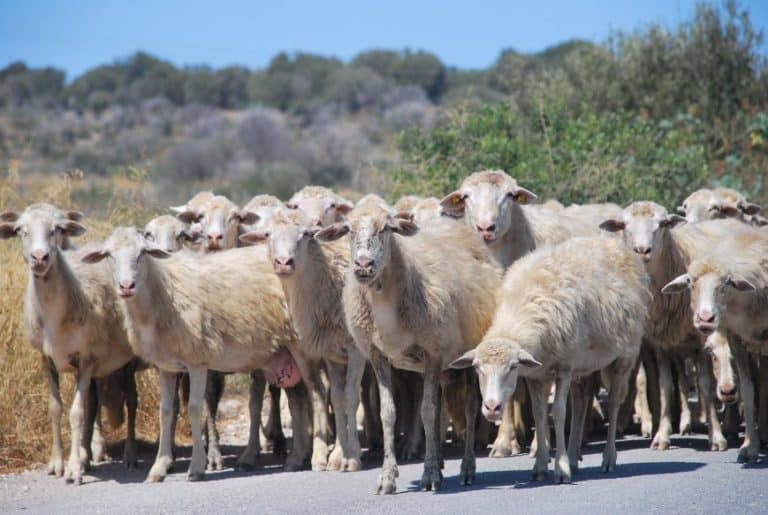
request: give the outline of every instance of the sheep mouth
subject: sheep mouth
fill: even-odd
[[[708,336],[715,332],[716,328],[716,324],[706,323],[698,323],[694,325],[696,329],[702,336]]]
[[[501,413],[489,412],[484,412],[483,414],[486,419],[490,422],[494,423],[499,421],[501,418]]]
[[[493,233],[484,232],[480,232],[480,234],[484,242],[489,245],[494,243],[497,239],[495,234]]]
[[[295,272],[295,268],[291,265],[273,265],[276,275],[280,276],[287,277],[291,275]]]
[[[354,274],[359,283],[366,284],[373,282],[375,275],[372,270],[355,269]]]
[[[738,395],[737,394],[733,394],[725,395],[718,392],[717,396],[720,401],[725,404],[732,404],[736,403],[738,399]]]
[[[49,266],[46,262],[41,264],[34,264],[30,265],[30,269],[33,275],[38,278],[42,277],[46,275],[49,269]]]
[[[132,298],[135,294],[135,289],[123,289],[121,288],[118,293],[118,295],[122,298],[126,299],[127,298]]]

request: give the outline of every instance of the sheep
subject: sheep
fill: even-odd
[[[206,191],[202,191],[193,196],[188,202],[182,205],[169,207],[172,211],[178,214],[188,211],[196,211],[203,207],[209,200],[215,196],[214,192]]]
[[[398,199],[392,208],[399,213],[410,212],[418,203],[422,201],[424,197],[419,196],[415,195],[405,195]]]
[[[749,363],[748,350],[758,354],[767,355],[768,317],[768,236],[761,231],[745,228],[719,243],[709,255],[697,259],[690,263],[686,272],[669,282],[662,291],[668,294],[689,292],[693,324],[700,333],[706,337],[717,373],[719,398],[726,402],[735,400],[735,387],[727,353],[728,347],[728,334],[734,335],[736,340],[730,346],[737,369],[742,399],[744,404],[745,438],[738,455],[738,461],[752,463],[757,460],[760,442],[757,432],[755,412],[755,390]]]
[[[548,470],[549,452],[546,431],[540,430],[547,426],[547,401],[553,379],[556,385],[553,413],[556,436],[555,483],[568,483],[578,464],[583,424],[588,406],[586,392],[578,380],[600,370],[607,372],[609,392],[609,430],[602,463],[603,472],[614,471],[616,464],[615,440],[619,407],[627,393],[628,382],[638,357],[650,302],[649,279],[639,258],[615,238],[573,238],[558,245],[542,248],[517,261],[508,271],[503,282],[493,323],[476,349],[471,350],[450,364],[452,368],[474,368],[479,379],[483,415],[493,422],[501,417],[505,401],[511,397],[521,376],[528,381],[534,412],[538,443],[533,475],[534,480],[545,480]],[[566,449],[564,430],[567,397],[573,381],[574,390],[570,441]]]
[[[700,221],[732,217],[746,221],[750,217],[756,215],[760,212],[760,206],[748,202],[742,194],[735,190],[728,188],[717,188],[713,189],[701,188],[688,196],[677,210],[690,223],[695,223]]]
[[[161,397],[161,428],[158,454],[148,476],[150,482],[163,481],[173,462],[171,448],[172,406],[176,388],[176,373],[188,371],[190,378],[190,395],[188,409],[193,438],[193,453],[187,477],[190,481],[204,479],[207,459],[202,439],[201,418],[208,369],[226,372],[248,372],[259,369],[277,376],[281,385],[287,389],[294,426],[294,450],[285,463],[287,469],[301,468],[309,452],[309,433],[301,390],[294,387],[306,373],[281,287],[263,254],[253,249],[233,249],[227,252],[199,255],[184,253],[170,254],[145,239],[135,228],[118,227],[101,246],[80,258],[86,263],[99,263],[109,256],[112,275],[112,290],[123,300],[120,304],[131,347],[136,354],[160,369]],[[250,397],[259,414],[264,387]],[[292,358],[287,360],[281,349],[288,349]],[[218,281],[208,280],[215,275]]]
[[[398,208],[397,203],[394,207],[398,217],[411,219],[415,223],[420,226],[433,220],[440,219],[443,214],[443,209],[440,203],[440,200],[434,197],[416,199],[408,210],[403,210]]]
[[[62,251],[58,245],[85,232],[86,228],[73,219],[83,217],[62,211],[49,204],[32,204],[22,213],[3,213],[0,228],[0,239],[21,238],[24,259],[29,267],[29,277],[24,305],[24,324],[31,346],[41,353],[42,363],[49,391],[49,414],[51,419],[53,444],[48,469],[49,475],[62,476],[76,484],[81,484],[84,472],[89,463],[91,434],[95,417],[93,403],[88,403],[92,378],[103,378],[127,365],[133,358],[117,305],[117,299],[109,285],[107,267],[83,267],[78,261],[84,250]],[[61,420],[62,402],[59,390],[58,373],[74,373],[76,377],[76,391],[70,410],[71,448],[70,456],[65,471],[61,435]],[[131,468],[136,464],[136,446],[133,422],[136,408],[135,396],[129,404],[129,429],[124,450],[124,463]]]
[[[665,208],[653,202],[639,201],[631,204],[625,208],[621,219],[608,219],[600,225],[602,229],[613,232],[622,232],[625,244],[641,256],[651,278],[652,301],[650,311],[650,320],[645,337],[656,358],[659,370],[658,380],[661,396],[659,424],[650,447],[664,451],[669,448],[672,425],[670,413],[674,388],[670,361],[676,356],[694,355],[698,360],[699,389],[704,405],[708,407],[709,436],[711,449],[723,451],[727,449],[727,442],[723,436],[712,399],[711,365],[702,352],[702,345],[699,338],[688,338],[695,333],[691,322],[687,296],[672,297],[661,294],[661,289],[672,279],[685,272],[686,266],[694,258],[701,255],[725,235],[736,232],[745,227],[743,223],[730,219],[708,221],[672,228],[686,221],[681,216],[668,213]]]
[[[310,219],[315,227],[319,228],[326,227],[334,223],[340,222],[347,213],[353,208],[353,204],[339,195],[327,188],[319,186],[306,186],[296,193],[286,202],[286,206],[290,209],[301,209]]]
[[[366,362],[354,342],[345,325],[341,303],[342,290],[348,262],[347,243],[340,240],[333,243],[321,244],[313,237],[318,231],[314,222],[300,210],[284,210],[277,212],[260,230],[243,234],[239,240],[252,244],[267,242],[270,259],[283,287],[304,354],[310,359],[325,362],[331,385],[331,397],[336,423],[338,443],[328,462],[328,470],[359,471],[361,450],[357,434],[356,414],[360,399],[360,387]]]
[[[185,243],[191,243],[195,241],[199,238],[200,234],[191,230],[188,225],[177,218],[169,215],[161,215],[154,218],[147,223],[144,228],[144,237],[149,240],[155,242],[159,247],[167,252],[176,252],[183,248]]]
[[[211,252],[235,248],[239,230],[241,224],[253,224],[256,220],[256,216],[252,213],[240,209],[225,196],[218,195],[212,197],[206,202],[195,209],[188,209],[177,215],[180,220],[189,224],[200,224],[200,232],[205,238],[205,250]]]
[[[346,323],[358,347],[371,362],[378,382],[381,399],[381,415],[384,431],[384,461],[376,493],[389,494],[396,490],[397,465],[394,446],[394,408],[392,394],[391,366],[421,373],[424,379],[421,415],[426,435],[426,448],[421,487],[430,490],[439,490],[442,480],[438,424],[440,420],[439,381],[441,371],[454,359],[477,344],[490,323],[495,304],[495,289],[500,280],[500,270],[483,243],[461,224],[436,221],[419,230],[412,221],[397,218],[376,199],[357,204],[344,221],[319,231],[314,237],[321,241],[333,241],[349,233],[350,261],[342,297]],[[466,407],[467,433],[460,477],[461,484],[471,484],[475,479],[474,422],[477,411],[477,397],[474,389],[469,390]]]
[[[273,214],[285,207],[284,203],[274,196],[265,194],[255,195],[248,203],[243,206],[243,211],[253,213],[257,216],[257,220],[253,223],[243,227],[240,234],[259,229],[271,218]]]
[[[482,237],[494,258],[504,269],[508,268],[514,261],[542,245],[559,243],[571,237],[571,233],[563,224],[557,209],[543,209],[524,205],[538,198],[534,193],[518,185],[514,179],[501,170],[488,170],[474,173],[464,179],[459,189],[449,194],[440,201],[445,215],[459,218],[464,217],[465,223]],[[503,457],[522,452],[519,441],[524,439],[526,431],[525,424],[521,417],[523,403],[526,397],[524,385],[517,389],[517,397],[513,403],[508,403],[497,437],[491,448],[490,457]]]

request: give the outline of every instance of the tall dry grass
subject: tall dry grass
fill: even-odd
[[[27,343],[22,324],[22,303],[27,280],[27,274],[18,239],[0,241],[0,473],[24,469],[47,461],[51,444],[51,429],[47,413],[48,395],[39,354]],[[141,225],[154,214],[148,207],[142,192],[146,190],[145,174],[137,173],[120,179],[109,202],[103,208],[103,215],[93,218],[86,213],[84,223],[89,231],[75,243],[104,239],[116,225]],[[6,176],[0,178],[0,210],[23,210],[26,205],[35,202],[48,202],[62,208],[79,208],[71,202],[74,191],[87,185],[81,173],[72,173],[61,177],[44,180],[35,179],[34,187],[30,188],[28,182],[23,184],[12,162]],[[152,369],[139,374],[137,381],[139,392],[138,434],[141,439],[154,442],[158,433],[158,412],[159,400],[157,376]],[[63,400],[67,408],[71,402],[74,382],[70,374],[61,375]],[[125,439],[125,428],[109,428],[107,438],[110,444]],[[69,441],[69,429],[65,410],[62,422],[65,444]]]

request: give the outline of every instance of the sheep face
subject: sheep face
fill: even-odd
[[[276,274],[285,277],[291,276],[297,269],[302,266],[306,258],[307,246],[317,230],[307,217],[298,210],[283,210],[278,212],[258,230],[249,232],[240,236],[240,241],[246,244],[255,244],[264,242],[268,243],[268,252]]]
[[[446,196],[441,202],[444,214],[458,218],[464,216],[468,224],[481,235],[486,243],[490,244],[503,237],[512,225],[514,216],[521,211],[514,208],[514,204],[526,204],[537,197],[533,193],[519,186],[515,180],[502,171],[487,171],[475,173],[464,180],[460,189]]]
[[[156,258],[169,258],[171,254],[156,246],[153,242],[147,241],[139,231],[132,227],[118,227],[110,236],[99,249],[87,253],[80,259],[85,263],[97,263],[106,258],[110,258],[112,272],[115,285],[119,296],[125,299],[131,298],[145,285],[148,271],[143,261],[149,256]]]
[[[252,199],[249,203],[244,206],[243,210],[255,214],[257,218],[255,222],[243,228],[245,232],[260,230],[265,228],[268,221],[278,212],[284,209],[285,205],[278,199],[270,195],[258,195]]]
[[[705,341],[704,346],[705,350],[709,356],[712,363],[713,371],[716,381],[716,393],[719,400],[724,403],[735,403],[738,399],[738,394],[736,378],[734,371],[731,350],[728,339],[724,333],[718,330],[708,336]]]
[[[635,202],[624,209],[622,220],[610,219],[601,224],[599,228],[612,232],[622,231],[625,243],[637,253],[647,263],[662,250],[664,242],[664,232],[680,223],[684,223],[685,219],[679,215],[669,214],[665,208],[652,202]]]
[[[144,229],[144,237],[149,241],[154,242],[156,246],[170,253],[176,252],[182,249],[186,242],[194,242],[199,238],[200,234],[192,231],[181,220],[169,215],[162,215],[151,220],[147,223]]]
[[[438,199],[430,197],[431,198],[420,199],[410,211],[412,219],[417,225],[424,225],[424,224],[441,217],[443,213],[443,209]]]
[[[688,273],[679,276],[663,287],[662,292],[666,294],[676,294],[691,289],[691,308],[693,312],[693,322],[696,329],[704,336],[709,336],[718,328],[726,311],[727,304],[737,300],[733,295],[741,293],[751,293],[756,291],[756,286],[744,278],[732,272],[714,260],[705,258],[691,263]]]
[[[481,412],[491,423],[500,420],[504,409],[504,404],[515,392],[521,367],[536,368],[542,365],[531,354],[509,340],[501,339],[484,340],[476,349],[467,352],[448,366],[453,369],[474,368],[478,378],[482,399]]]
[[[201,233],[205,240],[205,247],[207,251],[216,251],[229,249],[235,246],[240,224],[252,224],[256,222],[258,216],[254,213],[238,209],[236,205],[224,196],[214,196],[198,210],[189,210],[178,214],[179,219],[186,223],[192,224],[199,223]]]
[[[22,242],[23,256],[33,275],[41,277],[46,275],[57,258],[65,238],[79,236],[85,232],[85,228],[76,221],[82,218],[82,213],[75,211],[62,211],[49,204],[35,204],[30,206],[20,215],[14,212],[5,212],[0,215],[0,238],[5,239],[19,237]]]
[[[349,215],[346,221],[334,224],[318,232],[315,237],[320,241],[332,241],[349,233],[352,270],[356,279],[362,284],[370,284],[377,280],[390,261],[392,245],[392,234],[396,233],[405,236],[411,236],[417,232],[418,228],[411,220],[394,217],[389,210],[375,202],[367,202],[357,206]]]
[[[313,227],[318,228],[326,227],[332,224],[342,221],[345,215],[353,209],[353,205],[348,201],[337,195],[327,188],[312,186],[308,186],[296,193],[285,205],[290,209],[298,209],[304,212]]]

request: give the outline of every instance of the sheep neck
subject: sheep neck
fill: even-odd
[[[517,204],[511,204],[510,211],[511,220],[509,228],[503,236],[488,246],[494,259],[505,269],[509,267],[513,262],[536,248],[536,244],[530,220],[523,209]]]
[[[51,315],[55,314],[58,318],[57,322],[61,324],[76,323],[82,323],[87,315],[88,302],[80,284],[64,256],[58,251],[53,259],[49,270],[44,276],[38,277],[30,273],[30,279],[29,290],[32,294],[33,303],[46,320]]]
[[[174,311],[171,295],[170,282],[167,271],[162,269],[162,265],[149,256],[145,256],[140,262],[144,272],[144,287],[138,288],[133,299],[126,299],[125,304],[129,317],[136,323],[143,325],[151,325],[160,330],[167,328],[171,324],[173,317],[169,315]]]

